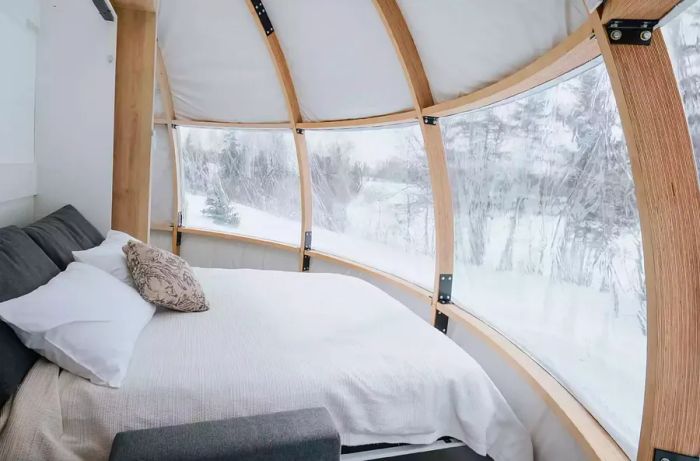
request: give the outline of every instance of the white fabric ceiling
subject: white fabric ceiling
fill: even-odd
[[[587,19],[587,12],[581,0],[421,0],[399,0],[399,4],[415,42],[431,87],[434,99],[439,102],[455,98],[494,83],[526,65],[555,46],[581,25]]]
[[[265,4],[286,57],[296,89],[304,120],[311,121],[358,118],[401,111],[412,107],[410,93],[398,59],[379,16],[370,0],[266,0]],[[244,0],[167,0],[160,3],[158,27],[159,39],[171,84],[177,118],[216,121],[273,122],[289,120],[284,97],[263,37]],[[583,0],[398,0],[423,62],[436,103],[454,98],[484,87],[520,69],[558,44],[586,20],[587,14]]]
[[[244,0],[169,0],[160,2],[158,25],[158,37],[172,88],[176,117],[199,120],[222,121],[269,122],[289,120],[284,97],[269,52]]]
[[[265,5],[281,44],[293,79],[304,119],[313,121],[364,117],[402,111],[412,108],[412,101],[402,68],[386,30],[371,0],[265,0]]]

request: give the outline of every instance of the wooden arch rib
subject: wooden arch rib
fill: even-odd
[[[612,18],[645,19],[659,19],[678,4],[678,0],[635,1],[629,0],[609,0],[601,11],[591,16],[610,77],[620,114],[631,163],[640,215],[647,289],[647,368],[644,409],[638,457],[640,461],[652,461],[655,448],[696,456],[700,453],[700,309],[700,196],[691,139],[677,82],[661,31],[655,31],[651,46],[610,45],[603,23]]]
[[[396,0],[374,0],[375,5],[393,42],[412,92],[415,109],[421,119],[421,126],[429,162],[436,214],[436,282],[433,295],[433,309],[436,313],[437,286],[439,273],[452,273],[454,261],[454,236],[452,203],[444,147],[439,126],[427,123],[423,116],[443,112],[442,108],[436,111],[431,109],[434,103],[428,80],[411,34]],[[471,330],[508,358],[512,365],[526,377],[552,407],[567,427],[582,445],[592,459],[600,459],[608,461],[620,461],[628,459],[617,444],[584,407],[545,370],[503,336],[470,314],[452,305],[439,306],[442,312]],[[503,99],[525,90],[528,85],[537,86],[539,80],[518,77],[505,86],[490,90],[476,100],[485,105],[493,101],[494,96]],[[557,69],[553,69],[538,64],[537,71],[528,73],[536,76],[542,70],[553,78],[572,63],[598,54],[594,52],[582,54],[576,59]],[[587,23],[571,43],[584,43],[589,40],[592,27]],[[476,101],[459,101],[448,109],[454,111]],[[568,48],[554,51],[562,56],[568,53]],[[517,86],[524,81],[526,85]]]
[[[180,198],[180,188],[179,173],[180,169],[179,148],[179,143],[174,125],[175,114],[174,111],[174,104],[167,71],[160,46],[158,44],[157,49],[157,76],[160,92],[160,96],[163,108],[164,120],[168,134],[168,144],[173,170],[173,179],[172,232],[172,250],[174,254],[180,255],[180,242],[178,237],[180,222],[181,205]]]
[[[430,86],[415,44],[400,10],[395,0],[373,0],[393,44],[403,68],[410,89],[415,111],[419,118],[429,167],[435,214],[436,241],[435,262],[435,275],[433,293],[433,309],[435,315],[440,274],[453,274],[454,256],[454,234],[452,201],[443,142],[439,125],[427,123],[422,117],[424,109],[434,104]]]
[[[299,261],[299,270],[303,269],[305,233],[311,231],[312,221],[312,202],[310,172],[306,141],[302,129],[297,126],[302,120],[299,104],[292,78],[283,52],[275,31],[267,34],[262,25],[252,0],[247,2],[252,18],[262,35],[272,59],[284,94],[294,138],[297,156],[300,181],[301,213],[301,227]]]

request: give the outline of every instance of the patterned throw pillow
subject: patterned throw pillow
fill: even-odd
[[[137,290],[144,299],[156,305],[177,311],[190,312],[206,311],[209,307],[200,284],[195,277],[191,268],[185,260],[167,251],[149,246],[140,242],[131,240],[123,248],[127,261],[127,265]]]

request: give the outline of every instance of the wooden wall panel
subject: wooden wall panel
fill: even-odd
[[[117,8],[118,19],[115,94],[115,119],[112,216],[112,228],[126,232],[143,241],[148,241],[150,224],[150,189],[151,143],[153,120],[153,106],[156,48],[156,16],[155,12]]]
[[[644,411],[638,460],[651,461],[655,447],[696,456],[700,453],[700,196],[693,155],[693,150],[681,98],[663,35],[656,30],[651,46],[611,45],[598,13],[591,17],[608,70],[620,113],[631,162],[640,214],[646,274],[648,331],[647,370]],[[676,3],[669,1],[649,2],[611,1],[606,4],[602,17],[643,17],[656,19]]]

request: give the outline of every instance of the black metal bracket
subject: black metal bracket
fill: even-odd
[[[443,304],[451,304],[452,280],[453,278],[452,274],[440,274],[439,284],[438,288],[438,303]]]
[[[181,246],[182,238],[182,231],[180,230],[182,226],[183,222],[183,216],[182,211],[178,212],[176,227],[177,228],[176,237],[176,246]]]
[[[261,0],[250,0],[257,14],[263,28],[267,36],[271,35],[274,31],[272,24],[268,16],[265,8]]]
[[[114,22],[114,16],[111,10],[107,4],[105,0],[92,0],[99,13],[103,19],[110,22]]]
[[[442,332],[442,333],[447,334],[447,329],[449,321],[449,317],[445,314],[440,311],[441,310],[436,310],[435,318],[434,323],[435,328]]]
[[[437,125],[438,123],[438,117],[430,116],[423,116],[423,120],[424,124],[431,125]]]
[[[654,461],[696,461],[700,460],[700,456],[690,456],[659,449],[655,449],[654,454]]]
[[[616,45],[620,44],[649,46],[652,42],[654,27],[658,24],[659,20],[649,20],[645,19],[641,20],[633,19],[613,19],[605,25],[609,40],[611,44]]]
[[[296,133],[303,135],[304,133],[304,129],[298,128],[296,129]]]
[[[440,274],[438,288],[438,304],[451,304],[451,299],[453,274]],[[437,307],[434,322],[435,328],[446,334],[449,321],[449,317],[439,310],[439,306]]]
[[[312,235],[312,231],[306,231],[304,235],[304,250],[311,250]]]
[[[302,264],[302,272],[308,272],[310,269],[310,261],[311,259],[309,255],[304,254]]]

